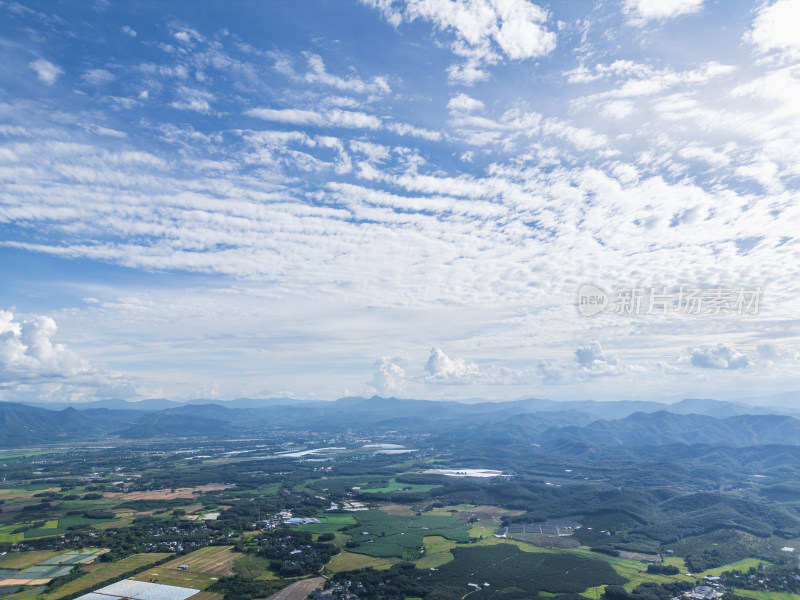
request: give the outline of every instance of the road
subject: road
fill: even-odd
[[[305,579],[292,584],[280,591],[268,597],[267,600],[304,600],[312,591],[323,586],[325,581],[324,577],[314,577],[316,578]]]

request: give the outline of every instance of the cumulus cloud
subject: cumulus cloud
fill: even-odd
[[[483,109],[485,105],[479,100],[473,98],[463,93],[460,93],[453,97],[448,101],[447,108],[452,112],[463,112],[465,113]]]
[[[92,369],[88,362],[80,358],[64,346],[53,342],[57,329],[55,321],[47,316],[37,316],[20,322],[15,319],[13,313],[0,309],[0,383],[14,381],[48,378],[68,378],[90,373]]]
[[[800,0],[778,0],[772,3],[764,3],[759,10],[751,29],[745,35],[745,39],[756,46],[763,53],[774,50],[785,51],[796,58],[800,53],[800,38],[797,33],[797,24],[800,20]]]
[[[765,342],[757,346],[757,350],[760,358],[773,362],[784,362],[800,360],[800,353],[792,349],[770,342]]]
[[[671,19],[682,15],[695,13],[699,12],[702,8],[704,0],[626,0],[623,9],[630,23],[639,26],[643,25],[650,21]]]
[[[425,370],[428,374],[428,378],[448,380],[473,378],[479,374],[479,369],[475,363],[467,361],[462,358],[451,358],[444,353],[439,347],[433,347],[430,352],[429,357],[425,364]]]
[[[44,59],[38,59],[29,63],[29,68],[34,70],[39,80],[48,85],[54,84],[58,77],[64,73],[62,68]]]
[[[137,33],[134,29],[127,25],[126,25],[121,28],[122,32],[131,37],[137,37]]]
[[[575,352],[575,361],[582,372],[594,376],[600,376],[616,374],[620,372],[622,368],[620,360],[615,356],[604,350],[599,341],[593,340],[586,344],[578,347]]]
[[[375,362],[376,369],[371,380],[370,385],[376,389],[379,394],[384,395],[393,395],[402,389],[406,375],[405,371],[398,363],[401,359],[397,357],[393,358],[383,357]]]
[[[550,16],[546,10],[527,0],[361,0],[367,5],[380,10],[386,20],[396,27],[403,23],[419,19],[430,22],[439,30],[452,34],[451,50],[464,61],[452,66],[448,71],[451,81],[468,85],[489,78],[483,66],[494,64],[503,57],[513,60],[534,59],[548,54],[556,48],[556,35],[544,25]]]
[[[735,370],[748,367],[752,364],[750,360],[747,356],[728,344],[720,343],[712,347],[697,347],[692,350],[690,354],[690,360],[692,365],[696,367],[706,369],[729,370]]]

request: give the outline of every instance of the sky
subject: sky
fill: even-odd
[[[274,1],[0,0],[0,400],[82,402],[100,399],[283,397],[326,400],[349,395],[502,400],[517,398],[675,400],[685,397],[739,398],[800,390],[800,161],[800,33],[800,0],[536,0],[329,0]]]

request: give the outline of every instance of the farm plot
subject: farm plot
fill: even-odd
[[[355,525],[357,523],[354,517],[349,514],[323,514],[317,514],[317,519],[321,521],[319,524],[310,524],[297,526],[296,529],[302,531],[306,531],[317,534],[330,533]]]
[[[204,590],[221,577],[234,576],[233,562],[240,554],[232,551],[233,546],[210,546],[196,551],[154,568],[148,570],[135,576],[135,580],[161,583],[171,585],[184,586]],[[188,569],[179,571],[178,567],[188,565]]]
[[[434,586],[438,584],[463,589],[465,593],[470,590],[469,584],[476,584],[474,598],[487,598],[508,589],[516,588],[534,596],[540,592],[556,594],[580,593],[588,588],[604,584],[621,584],[626,582],[605,561],[564,553],[535,553],[525,552],[511,544],[499,544],[491,547],[457,548],[453,550],[454,560],[442,566],[436,571],[429,571],[424,580],[426,585]]]
[[[92,587],[98,584],[111,580],[136,569],[151,564],[170,555],[167,553],[144,553],[133,555],[113,563],[105,564],[80,577],[61,586],[52,592],[43,596],[43,600],[56,600]]]
[[[467,542],[470,538],[467,527],[453,517],[437,516],[420,516],[408,517],[389,515],[378,509],[357,513],[358,525],[344,531],[358,544],[352,551],[376,557],[396,557],[412,560],[418,557],[423,543],[423,538],[427,536],[440,536],[454,541]]]
[[[192,498],[211,491],[218,491],[227,489],[232,486],[221,484],[208,484],[200,486],[180,488],[155,490],[136,492],[123,493],[117,492],[107,492],[102,495],[107,498],[116,498],[124,501],[141,500],[164,500]]]

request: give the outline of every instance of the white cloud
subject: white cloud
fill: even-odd
[[[4,382],[26,380],[38,380],[44,378],[71,378],[89,373],[93,370],[87,361],[81,359],[62,344],[52,342],[57,330],[56,322],[48,316],[38,316],[19,322],[10,311],[0,310],[0,385]]]
[[[456,379],[468,379],[473,378],[479,375],[479,369],[475,363],[467,361],[462,358],[456,358],[452,359],[445,354],[438,346],[431,349],[428,359],[425,364],[425,370],[428,374],[428,378],[449,380]]]
[[[336,109],[321,113],[309,110],[293,109],[277,109],[255,108],[247,110],[244,114],[268,121],[304,125],[325,126],[364,129],[380,129],[382,125],[380,118],[361,112]]]
[[[772,342],[765,342],[757,346],[757,350],[760,358],[774,362],[792,362],[800,360],[800,353],[790,348],[776,344]]]
[[[774,50],[786,51],[789,55],[796,57],[800,54],[800,38],[797,31],[797,24],[800,20],[800,0],[778,0],[771,3],[765,2],[758,10],[758,14],[753,22],[752,29],[745,34],[745,39],[756,46],[760,52],[764,53]]]
[[[403,22],[412,22],[417,19],[429,21],[438,29],[453,35],[451,50],[464,61],[447,69],[451,81],[471,85],[490,76],[483,66],[495,64],[503,55],[511,60],[523,60],[539,58],[552,52],[556,46],[556,34],[546,28],[545,24],[550,16],[546,10],[527,0],[361,0],[366,4],[381,11],[385,19],[396,27]]]
[[[131,37],[137,37],[137,33],[134,29],[127,25],[126,25],[121,28],[122,32]]]
[[[634,106],[632,102],[621,100],[608,102],[601,106],[601,112],[604,117],[612,119],[623,119],[631,114],[634,110]]]
[[[630,23],[634,25],[641,26],[653,20],[659,21],[674,18],[682,15],[698,13],[702,10],[704,0],[625,0],[623,11],[628,18]]]
[[[450,111],[467,113],[472,111],[481,110],[485,107],[484,103],[463,93],[459,93],[448,101],[447,107]]]
[[[110,72],[104,69],[93,69],[82,74],[81,78],[89,84],[97,86],[103,85],[114,80],[115,76]]]
[[[325,123],[325,120],[321,114],[315,111],[296,109],[280,109],[254,108],[244,112],[245,115],[254,117],[273,122],[279,122],[300,125],[321,125]]]
[[[730,345],[723,343],[719,343],[715,346],[707,347],[696,347],[690,353],[690,361],[693,366],[705,369],[734,370],[748,367],[752,364],[749,358],[744,354]]]
[[[575,361],[578,365],[581,372],[585,373],[591,376],[603,376],[621,373],[622,367],[620,360],[615,356],[604,350],[599,341],[593,340],[588,343],[578,347],[574,354]]]
[[[29,63],[29,67],[35,71],[39,80],[48,85],[54,84],[58,77],[64,73],[62,68],[44,59],[38,59]]]
[[[301,76],[307,83],[319,83],[330,86],[342,91],[347,91],[357,93],[386,94],[392,90],[384,77],[376,76],[369,81],[365,81],[355,76],[347,78],[334,75],[328,72],[321,56],[311,53],[306,53],[306,57],[308,64],[310,70]],[[290,69],[287,65],[284,69]]]
[[[210,101],[214,100],[213,94],[200,90],[181,86],[177,91],[177,95],[180,99],[170,103],[171,107],[181,110],[187,110],[207,114],[211,112],[211,106]]]
[[[403,390],[406,374],[403,368],[398,364],[400,358],[393,358],[383,357],[375,362],[376,369],[370,384],[380,395],[391,396]]]

